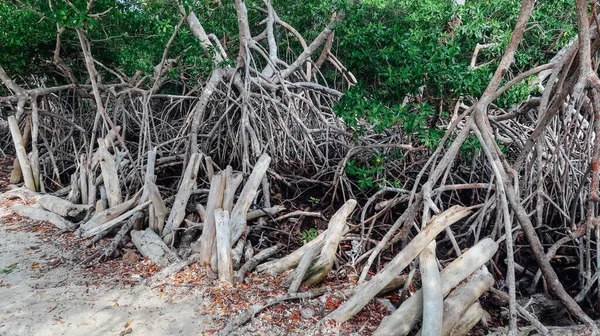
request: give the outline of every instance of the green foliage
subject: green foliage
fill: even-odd
[[[0,62],[7,71],[12,70],[11,72],[22,72],[38,74],[44,73],[47,68],[44,60],[52,58],[53,40],[55,33],[55,29],[48,20],[42,20],[32,12],[25,9],[21,9],[14,6],[8,2],[0,1],[0,22],[2,22],[2,29],[0,29]]]
[[[72,70],[76,77],[85,82],[87,75],[87,71],[83,63],[80,44],[75,29],[82,29],[90,41],[93,57],[105,66],[131,76],[138,70],[151,75],[154,67],[161,59],[165,46],[182,17],[173,0],[150,0],[142,2],[116,2],[112,0],[96,0],[88,12],[87,7],[89,1],[79,0],[51,2],[51,9],[47,2],[36,0],[23,0],[23,6],[7,2],[0,2],[0,21],[9,26],[0,31],[0,63],[10,75],[20,74],[25,77],[31,74],[44,75],[57,82],[65,82],[63,76],[57,74],[56,67],[52,62],[56,41],[56,27],[62,28],[60,57]],[[169,51],[168,58],[177,58],[178,70],[171,77],[176,78],[186,71],[186,75],[181,77],[191,79],[187,84],[197,85],[196,77],[202,77],[209,73],[213,65],[202,49],[196,37],[183,25]],[[237,23],[232,1],[227,1],[224,6],[217,8],[210,8],[210,1],[186,1],[192,4],[200,19],[207,23],[204,27],[220,36],[235,36],[237,32]],[[105,72],[102,67],[98,67],[106,81],[116,80],[110,72]],[[234,48],[235,39],[230,38],[231,44]]]
[[[3,269],[0,269],[0,274],[8,274],[12,272],[17,267],[17,263],[14,263],[10,265]]]
[[[311,228],[307,230],[300,233],[302,238],[303,244],[305,244],[313,240],[318,236],[319,232],[314,228]]]
[[[349,9],[347,18],[338,30],[339,43],[338,54],[342,61],[360,80],[359,85],[351,88],[336,107],[336,113],[358,132],[362,132],[367,124],[379,133],[394,126],[401,125],[408,136],[429,148],[436,146],[442,134],[431,121],[445,117],[460,97],[470,96],[477,98],[485,89],[509,39],[520,8],[520,1],[515,0],[487,1],[470,1],[464,6],[454,6],[452,1],[422,1],[394,0],[390,1],[363,1]],[[539,2],[516,57],[516,62],[507,79],[523,70],[547,60],[575,36],[573,8],[571,1]],[[508,107],[537,92],[524,82],[508,90],[496,103],[501,107]],[[478,44],[496,43],[494,47],[481,50],[477,64],[488,64],[473,70],[469,65],[474,48]],[[412,98],[405,107],[398,107],[407,96]],[[419,99],[415,99],[421,87],[423,91]]]
[[[345,169],[347,175],[357,181],[357,185],[359,189],[364,190],[372,188],[375,186],[375,181],[379,179],[382,176],[385,165],[385,156],[381,153],[375,153],[369,162],[360,162],[356,159],[352,159],[347,162]]]
[[[346,13],[346,17],[336,29],[333,51],[341,61],[359,80],[358,84],[348,89],[334,110],[358,136],[369,130],[380,134],[399,133],[416,147],[421,145],[431,150],[438,146],[443,136],[450,113],[459,99],[472,97],[476,100],[485,89],[510,38],[521,4],[519,0],[469,1],[463,6],[455,6],[453,0],[365,0],[358,2],[351,0],[317,0],[297,1],[284,0],[273,3],[279,16],[298,30],[310,43],[329,20],[333,11]],[[150,0],[139,2],[96,0],[88,11],[88,0],[55,1],[23,0],[18,2],[0,2],[0,19],[4,29],[0,30],[0,63],[10,75],[26,78],[31,75],[43,75],[58,83],[67,81],[52,63],[57,27],[64,30],[61,36],[61,58],[70,67],[77,78],[85,83],[88,75],[83,62],[76,29],[82,29],[90,41],[94,58],[105,66],[131,76],[138,71],[151,75],[154,67],[161,59],[165,46],[182,16],[173,0]],[[576,35],[574,8],[571,0],[538,1],[515,58],[515,63],[505,77],[506,81],[537,64],[544,63]],[[172,83],[162,90],[169,90],[174,85],[194,87],[203,82],[215,66],[185,23],[174,40],[167,57],[177,59],[177,65],[167,74]],[[207,32],[214,33],[221,41],[229,55],[235,55],[239,44],[234,0],[223,0],[221,6],[211,0],[182,0],[187,13],[193,10]],[[359,189],[372,188],[386,182],[384,165],[373,158],[350,160],[346,167],[347,175],[354,178]],[[526,80],[510,89],[494,102],[498,107],[509,108],[538,92]],[[303,50],[298,40],[278,25],[275,29],[276,38],[281,42],[279,52],[282,60],[291,61]],[[264,29],[264,14],[255,8],[262,6],[262,1],[248,0],[247,5],[251,31],[256,35]],[[471,160],[482,147],[475,138],[468,138],[459,151],[464,159]],[[475,70],[469,66],[476,44],[493,44],[480,52]],[[380,162],[402,158],[400,150],[387,152],[388,157],[380,156]],[[110,72],[98,67],[106,82],[116,80]],[[335,76],[325,66],[322,73],[329,80]]]
[[[481,144],[475,135],[470,135],[463,143],[460,149],[460,151],[462,155],[467,161],[471,161],[474,157],[475,155],[481,151]]]

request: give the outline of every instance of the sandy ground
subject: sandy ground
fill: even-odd
[[[214,327],[209,317],[200,314],[203,303],[203,292],[199,289],[181,289],[167,288],[162,292],[141,286],[124,285],[118,282],[106,280],[76,266],[74,260],[73,252],[63,250],[49,238],[45,238],[35,233],[10,230],[11,226],[23,224],[11,224],[6,213],[0,211],[0,335],[12,336],[35,335],[196,335],[203,335],[204,331]],[[10,273],[6,274],[9,265],[17,264]]]

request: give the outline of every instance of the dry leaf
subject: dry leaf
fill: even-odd
[[[115,307],[119,307],[119,303],[117,302],[115,302],[113,306]]]
[[[124,328],[126,328],[130,327],[131,323],[132,325],[133,320],[132,320],[128,322],[124,325]]]
[[[40,267],[40,265],[38,264],[34,264],[29,267],[32,269],[39,269]]]

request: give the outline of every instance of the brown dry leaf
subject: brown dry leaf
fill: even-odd
[[[12,285],[8,284],[7,283],[6,288],[11,288],[11,286]]]
[[[119,307],[119,304],[116,300],[113,306],[115,307]]]
[[[176,304],[176,302],[172,301],[168,301],[165,303],[172,305]]]
[[[38,264],[34,264],[29,267],[32,269],[38,269],[42,267]]]
[[[127,322],[124,326],[124,328],[129,328],[133,321],[132,319],[131,321]]]

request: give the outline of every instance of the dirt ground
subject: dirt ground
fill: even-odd
[[[143,286],[132,286],[123,282],[121,277],[106,277],[78,267],[72,251],[66,251],[50,237],[44,237],[39,233],[22,231],[22,224],[8,220],[11,214],[5,209],[0,209],[0,300],[0,334],[8,336],[38,335],[121,335],[129,332],[133,335],[203,335],[204,331],[213,328],[213,322],[205,315],[199,314],[204,301],[202,290],[195,288],[179,288],[153,289]]]

